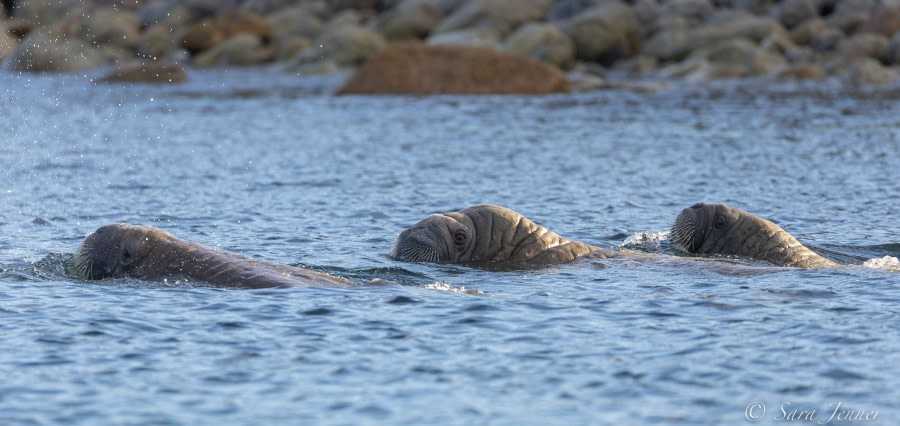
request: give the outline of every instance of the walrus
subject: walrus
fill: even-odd
[[[487,267],[530,268],[570,262],[585,256],[601,259],[631,256],[636,257],[647,257],[652,255],[647,254],[606,249],[564,238],[510,209],[494,205],[478,205],[458,211],[431,215],[400,234],[394,241],[390,250],[390,257],[396,260],[411,262],[464,263],[475,266]]]
[[[807,269],[836,267],[838,264],[817,254],[803,245],[787,232],[777,225],[765,219],[739,209],[721,204],[711,204],[697,203],[683,210],[677,217],[670,231],[670,240],[674,248],[690,253],[735,256],[767,262],[777,266],[795,267]]]
[[[183,279],[208,283],[217,287],[248,288],[260,288],[290,286],[310,286],[347,287],[355,285],[348,280],[301,268],[259,260],[213,249],[203,245],[178,238],[158,228],[125,224],[114,224],[101,227],[86,237],[71,259],[68,269],[77,279],[94,280],[107,278],[128,277],[144,280]]]

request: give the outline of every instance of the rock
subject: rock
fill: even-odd
[[[135,50],[138,46],[141,38],[139,21],[133,12],[124,12],[109,8],[103,8],[94,11],[84,18],[76,33],[79,38],[95,46],[106,45],[111,45],[131,50]]]
[[[566,77],[555,67],[538,61],[484,48],[455,46],[431,46],[414,43],[401,43],[390,46],[361,67],[340,90],[338,94],[540,94],[568,92],[570,88]]]
[[[875,5],[875,0],[840,0],[835,7],[833,12],[828,16],[827,21],[830,26],[838,28],[845,34],[850,34],[855,32],[857,28],[867,21],[871,12]]]
[[[504,50],[510,53],[535,59],[552,64],[564,70],[573,68],[575,61],[574,45],[571,39],[554,25],[542,23],[530,23],[522,26],[507,38],[504,44]]]
[[[859,31],[875,33],[890,37],[894,34],[900,31],[900,2],[896,2],[892,4],[888,3],[879,4],[875,7],[866,21],[861,26]]]
[[[18,40],[10,34],[4,32],[0,34],[0,63],[2,63],[5,58],[14,52],[18,43]]]
[[[277,43],[286,40],[300,36],[310,39],[315,39],[324,31],[325,25],[319,17],[310,11],[308,7],[302,6],[298,6],[281,10],[276,13],[266,16],[265,20],[269,26],[271,38]]]
[[[716,0],[715,3],[718,7],[721,7],[745,11],[758,15],[766,15],[770,14],[774,0]]]
[[[139,56],[152,59],[168,58],[172,53],[176,47],[174,41],[175,38],[172,29],[162,24],[156,24],[146,29],[141,35],[137,50]]]
[[[500,44],[499,35],[495,30],[488,28],[480,27],[463,30],[455,31],[431,35],[427,40],[427,44],[432,45],[451,45],[494,48]]]
[[[364,28],[348,25],[340,25],[335,28],[327,30],[320,38],[316,40],[313,47],[301,53],[298,59],[298,65],[308,64],[324,60],[332,61],[341,67],[359,66],[384,48],[386,43],[381,35]]]
[[[887,64],[900,65],[900,32],[894,34],[890,41],[889,45],[884,55],[884,59]]]
[[[808,64],[799,64],[797,65],[790,65],[780,69],[776,73],[776,78],[780,80],[823,80],[827,76],[824,70],[819,66]]]
[[[803,45],[810,45],[816,37],[824,32],[828,27],[826,22],[822,19],[818,17],[814,17],[804,21],[792,29],[790,33],[790,36],[793,42]]]
[[[850,62],[857,58],[868,57],[875,59],[881,59],[887,51],[890,42],[888,38],[880,34],[872,33],[859,33],[851,37],[843,40],[839,44],[837,49],[840,55],[845,61]]]
[[[566,20],[576,16],[600,4],[606,0],[555,0],[545,16],[548,21],[557,21]]]
[[[861,58],[851,65],[844,75],[844,82],[852,86],[877,85],[885,85],[897,82],[900,77],[897,72],[883,66],[877,60],[870,58]]]
[[[138,64],[120,68],[111,72],[99,80],[101,82],[157,83],[181,83],[187,81],[187,74],[183,67],[170,64],[150,63],[145,64]]]
[[[16,0],[13,11],[13,17],[28,20],[32,22],[40,23],[43,26],[47,27],[51,24],[70,16],[70,12],[81,12],[81,8],[84,7],[84,0]]]
[[[32,22],[24,19],[16,18],[12,18],[1,24],[0,25],[5,26],[5,32],[13,36],[19,40],[23,39],[32,29],[35,26]]]
[[[335,9],[333,8],[334,2],[330,0],[244,0],[241,4],[240,8],[245,11],[255,13],[261,15],[270,15],[299,6],[320,19],[322,19],[332,14]]]
[[[763,50],[750,40],[742,37],[721,42],[715,45],[695,51],[690,57],[696,59],[703,59],[719,69],[735,69],[735,76],[745,76],[766,75],[778,68],[785,65],[786,61],[780,56]]]
[[[812,18],[817,18],[819,15],[819,0],[785,0],[776,7],[774,14],[775,18],[788,29],[792,28],[805,21]]]
[[[784,28],[777,22],[772,19],[747,16],[742,16],[730,21],[722,21],[701,27],[691,31],[669,31],[657,34],[648,42],[644,52],[665,61],[674,60],[679,60],[685,57],[693,50],[714,45],[737,38],[743,38],[758,42],[778,32],[785,33]]]
[[[642,44],[642,31],[634,12],[625,4],[616,0],[601,4],[579,15],[563,24],[563,30],[574,40],[576,51],[576,57],[581,60],[597,62],[606,65],[613,64],[616,60],[630,57],[638,53]]]
[[[18,71],[42,72],[47,71],[51,72],[78,71],[98,68],[104,63],[105,57],[103,53],[80,40],[64,38],[51,29],[42,29],[33,31],[17,45],[16,50],[8,56],[5,65],[8,69]]]
[[[395,9],[382,15],[374,25],[375,29],[389,41],[402,41],[421,40],[427,38],[435,29],[443,18],[439,9],[435,6],[433,1],[427,0],[410,0],[402,3]]]
[[[683,18],[686,23],[691,26],[695,26],[700,24],[706,20],[714,11],[714,5],[708,0],[669,0],[661,4],[659,16],[674,17],[678,17]]]
[[[275,54],[275,60],[288,60],[296,57],[313,46],[313,41],[303,36],[296,36],[291,38],[285,39],[278,42]]]
[[[826,27],[823,31],[815,35],[813,39],[808,45],[815,50],[821,52],[828,52],[837,49],[841,42],[845,38],[842,31],[836,28],[830,27]]]
[[[255,35],[264,41],[268,41],[270,34],[270,28],[265,19],[258,15],[241,11],[234,11],[201,20],[195,24],[182,39],[181,45],[193,55],[213,47],[237,34],[246,33]]]
[[[265,46],[262,39],[258,35],[247,33],[239,33],[210,49],[202,52],[195,56],[193,65],[199,67],[224,66],[245,66],[261,64],[267,62],[273,58],[274,53],[272,49]]]
[[[477,27],[486,27],[497,31],[499,37],[504,37],[526,22],[541,20],[545,15],[552,4],[552,0],[470,0],[443,20],[434,31],[437,33],[441,33]]]

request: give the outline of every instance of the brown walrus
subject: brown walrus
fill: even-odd
[[[333,276],[301,268],[254,259],[231,253],[219,251],[203,245],[183,240],[155,227],[115,224],[104,226],[88,235],[72,257],[69,269],[74,276],[80,279],[93,280],[106,278],[125,277],[148,280],[176,279],[183,278],[192,281],[208,283],[216,287],[257,288],[288,286],[314,286],[343,287],[354,286],[352,282]]]
[[[520,267],[536,267],[569,262],[587,255],[593,258],[636,257],[651,257],[647,254],[606,249],[564,238],[508,208],[492,205],[479,205],[459,211],[431,215],[400,234],[394,241],[390,250],[390,256],[396,260],[414,262],[466,263],[472,266],[489,267],[501,266],[509,268]]]
[[[805,268],[825,268],[839,265],[817,254],[800,243],[792,236],[774,223],[747,212],[726,205],[697,203],[681,212],[677,217],[671,229],[670,240],[675,248],[689,253],[706,254],[729,255],[765,261],[777,266]]]

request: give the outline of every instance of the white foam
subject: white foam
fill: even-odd
[[[433,290],[467,294],[478,295],[483,295],[484,293],[478,290],[469,290],[462,286],[455,286],[449,283],[445,282],[434,282],[436,283],[427,284],[422,287]]]
[[[661,247],[661,242],[668,239],[670,235],[670,231],[664,231],[653,233],[638,232],[628,237],[620,244],[620,248],[635,248],[633,247],[648,249],[657,249]]]
[[[900,272],[900,261],[897,257],[889,256],[885,256],[880,258],[869,259],[863,263],[863,266],[870,268],[877,269],[881,269],[893,272]]]

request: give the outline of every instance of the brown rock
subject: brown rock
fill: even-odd
[[[886,85],[896,82],[900,77],[897,72],[883,66],[877,60],[870,58],[861,58],[852,64],[844,75],[844,81],[848,84],[853,86],[876,85]]]
[[[470,0],[442,21],[435,31],[437,33],[453,31],[475,27],[488,27],[497,31],[499,36],[503,37],[515,30],[518,26],[527,22],[541,20],[546,14],[553,2],[552,0]]]
[[[575,62],[573,41],[554,25],[542,23],[530,23],[522,26],[507,38],[504,44],[504,50],[510,53],[535,59],[552,64],[562,69],[571,69]]]
[[[538,61],[484,48],[455,46],[430,46],[414,43],[400,43],[387,48],[368,62],[339,90],[338,94],[540,94],[567,92],[571,89],[566,77],[555,67]]]
[[[233,11],[202,20],[193,26],[183,38],[181,45],[193,54],[209,49],[235,35],[242,33],[247,33],[259,36],[262,40],[267,41],[270,35],[270,28],[265,19],[258,15],[252,13],[240,11]]]
[[[20,71],[41,72],[47,71],[51,72],[78,71],[96,68],[102,65],[106,58],[103,51],[93,48],[80,40],[62,37],[58,32],[48,29],[31,31],[28,36],[19,42],[14,52],[8,56],[4,65],[12,70]]]
[[[827,23],[822,19],[818,17],[814,17],[804,21],[792,29],[790,33],[790,36],[793,42],[798,44],[805,45],[811,44],[816,37],[828,28]]]
[[[875,59],[879,59],[883,57],[887,50],[890,42],[888,38],[880,34],[872,33],[858,33],[852,37],[842,40],[838,46],[838,51],[844,60],[851,61],[861,57],[870,57]]]
[[[575,44],[577,58],[583,60],[609,65],[620,59],[631,57],[639,51],[643,41],[642,32],[635,13],[625,4],[617,0],[601,4],[579,15],[562,25],[563,30],[571,36]]]
[[[81,23],[77,31],[78,37],[94,46],[105,45],[110,45],[133,50],[137,48],[140,41],[140,26],[136,14],[129,12],[124,12],[109,8],[103,8],[91,12]]]
[[[874,8],[867,21],[863,23],[860,28],[860,32],[866,32],[877,33],[889,37],[900,30],[900,2],[892,4],[888,3],[880,4]]]
[[[823,69],[815,65],[807,64],[797,64],[788,66],[781,69],[776,73],[776,78],[782,80],[821,80],[825,79],[827,75]]]
[[[166,64],[151,63],[149,64],[139,64],[117,69],[103,77],[98,81],[109,83],[116,82],[139,83],[181,83],[187,81],[187,72],[181,67],[176,65]]]

